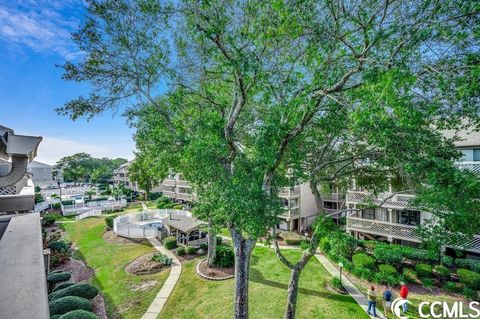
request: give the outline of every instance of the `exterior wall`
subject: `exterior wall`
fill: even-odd
[[[312,192],[308,183],[304,183],[300,185],[300,205],[301,217],[308,217],[314,215],[316,215],[317,211],[316,203],[315,202],[315,198]]]
[[[52,172],[52,168],[50,167],[31,167],[33,168],[29,168],[29,171],[32,175],[32,181],[37,184],[48,183],[52,183],[53,181]]]

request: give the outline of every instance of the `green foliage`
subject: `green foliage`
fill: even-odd
[[[156,253],[152,256],[152,260],[160,263],[164,266],[170,266],[172,262],[172,258],[170,258],[164,254],[160,253]],[[178,253],[178,248],[177,250],[177,255]],[[183,248],[182,246],[181,248]]]
[[[56,273],[53,273],[48,275],[47,278],[47,282],[50,283],[57,283],[65,281],[67,281],[70,279],[71,275],[69,272],[60,272]]]
[[[62,298],[56,299],[49,302],[50,313],[51,315],[62,314],[75,310],[80,309],[91,311],[93,310],[91,302],[87,299],[75,296],[67,296]]]
[[[472,289],[468,287],[464,287],[462,291],[462,295],[466,298],[470,300],[474,300],[477,301],[479,297],[478,295],[478,291],[474,289]]]
[[[196,252],[196,251],[195,247],[191,246],[187,246],[186,251],[187,254],[195,254]]]
[[[75,284],[74,282],[62,282],[56,285],[55,286],[55,287],[52,292],[56,292],[57,291],[65,288]]]
[[[403,272],[402,274],[405,279],[408,283],[417,283],[418,279],[417,273],[413,269],[409,268],[404,268]]]
[[[174,249],[178,246],[177,245],[176,237],[172,236],[168,236],[170,237],[166,237],[163,241],[163,245],[166,246],[164,247],[170,250]]]
[[[216,254],[215,258],[214,263],[215,266],[224,267],[233,267],[234,265],[235,258],[234,253],[231,247],[227,246],[217,246],[216,250]]]
[[[48,244],[48,248],[52,249],[50,250],[55,250],[61,252],[67,252],[69,247],[68,243],[64,241],[53,241]]]
[[[50,214],[46,214],[42,216],[42,224],[44,227],[48,227],[54,224],[56,220],[55,216],[54,216]]]
[[[400,265],[403,259],[404,258],[402,253],[399,249],[395,249],[395,246],[384,244],[377,244],[379,245],[375,245],[375,247],[373,251],[375,259],[380,262],[382,262],[393,265]]]
[[[201,243],[199,247],[199,248],[203,250],[207,250],[208,248],[208,247],[207,243]]]
[[[184,208],[185,207],[181,204],[178,204],[172,207],[174,209],[183,210]]]
[[[444,280],[448,280],[450,277],[450,270],[446,267],[442,265],[437,265],[433,267],[436,274],[440,279]]]
[[[184,247],[182,246],[178,247],[176,250],[176,254],[179,256],[185,255],[186,253],[186,251]]]
[[[223,241],[223,238],[221,236],[217,236],[216,238],[216,242],[217,246],[222,245]]]
[[[458,269],[457,272],[458,278],[459,276],[459,281],[464,284],[471,289],[480,290],[480,274],[477,273],[473,271],[466,269]]]
[[[323,237],[320,241],[319,247],[322,252],[328,254],[330,252],[331,248],[330,242],[328,237]]]
[[[356,268],[373,270],[375,267],[376,262],[375,259],[368,255],[364,253],[358,253],[352,256],[352,261],[354,265]]]
[[[431,278],[433,273],[432,266],[428,264],[420,263],[415,266],[415,270],[417,274],[417,275],[420,279],[427,278]]]
[[[329,238],[330,244],[330,251],[329,255],[335,260],[346,259],[350,259],[352,256],[357,246],[357,242],[355,238],[345,233],[341,232],[332,232]]]
[[[426,277],[421,279],[422,285],[426,288],[432,288],[435,284],[434,280],[432,278],[428,278]]]
[[[288,238],[290,239],[285,239],[285,243],[288,245],[298,246],[299,245],[304,241],[300,239],[294,239]]]
[[[455,263],[458,267],[470,269],[471,270],[480,273],[480,262],[479,260],[467,259],[461,259],[457,258],[456,260],[455,258]]]
[[[461,291],[462,290],[460,285],[454,282],[450,281],[446,282],[442,285],[442,288],[448,292],[453,293],[457,293]]]
[[[379,274],[384,277],[393,276],[393,277],[397,277],[398,275],[398,273],[395,267],[392,266],[387,264],[382,264],[378,266]]]
[[[342,290],[343,288],[343,286],[340,277],[334,276],[330,279],[330,285],[334,288],[338,290]]]
[[[80,283],[69,286],[57,291],[55,295],[51,298],[51,300],[55,300],[63,297],[70,296],[76,296],[81,297],[87,299],[93,299],[98,293],[98,289],[91,285],[84,283]]]
[[[92,312],[80,309],[78,310],[74,310],[66,313],[59,317],[59,319],[98,319],[98,317]]]
[[[448,267],[450,267],[454,265],[454,261],[453,257],[445,255],[446,256],[442,256],[442,264]]]
[[[113,215],[105,217],[105,222],[108,229],[113,229],[114,219],[118,216],[116,215]]]
[[[51,314],[50,319],[58,319],[62,316],[60,315],[52,315]]]
[[[41,202],[44,202],[44,199],[42,195],[40,194],[42,193],[35,193],[34,197],[34,201],[36,205],[37,204]]]

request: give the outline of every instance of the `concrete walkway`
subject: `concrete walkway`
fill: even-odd
[[[171,270],[169,276],[165,282],[157,295],[153,301],[150,305],[146,312],[142,317],[142,319],[156,319],[160,313],[164,306],[169,296],[173,290],[180,276],[182,269],[181,263],[175,255],[171,251],[167,249],[160,243],[156,237],[148,238],[149,242],[160,252],[166,255],[170,258],[172,258]]]
[[[368,299],[346,276],[342,275],[342,283],[344,287],[365,312],[367,312],[368,306]],[[340,274],[338,269],[323,255],[316,253],[315,256],[317,259],[332,276],[339,277]],[[379,306],[381,306],[381,302],[377,302],[377,308],[376,312],[378,318],[387,319],[379,309]],[[380,300],[380,292],[377,292]]]

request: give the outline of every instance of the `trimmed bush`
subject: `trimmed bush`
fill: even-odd
[[[478,300],[478,292],[475,290],[468,287],[465,287],[462,291],[462,295],[466,298],[472,300]]]
[[[48,275],[47,278],[47,282],[50,283],[57,283],[67,281],[70,279],[71,275],[70,273],[66,272],[60,272],[56,273],[53,273]]]
[[[42,224],[44,227],[48,227],[54,224],[56,220],[54,216],[50,214],[45,214],[42,218]]]
[[[324,237],[322,238],[321,238],[319,246],[320,246],[320,250],[325,253],[328,253],[331,249],[331,247],[330,242],[328,237]]]
[[[480,272],[480,261],[476,260],[468,259],[455,259],[455,263],[458,267],[463,268],[469,269],[473,271]]]
[[[442,265],[437,265],[434,267],[434,271],[439,278],[443,280],[448,280],[450,277],[450,270],[446,267]]]
[[[201,243],[199,247],[199,248],[203,250],[207,250],[208,248],[208,247],[207,243]]]
[[[177,246],[177,242],[175,237],[173,236],[168,236],[170,237],[166,237],[163,241],[163,245],[166,246],[164,247],[170,250],[175,249]]]
[[[343,286],[340,278],[336,276],[334,276],[330,279],[330,283],[331,287],[332,287],[338,290],[343,290]]]
[[[186,251],[187,254],[195,254],[196,252],[196,251],[195,247],[191,246],[187,246]]]
[[[224,267],[230,267],[234,266],[234,253],[231,247],[225,246],[217,246],[215,260],[214,259],[214,264],[215,266]]]
[[[374,267],[376,262],[375,259],[364,253],[356,253],[358,254],[353,255],[352,259],[354,266],[358,268],[365,269],[373,270]]]
[[[442,264],[448,267],[449,267],[453,266],[454,262],[454,261],[453,257],[449,256],[443,256],[442,259]]]
[[[431,278],[422,278],[421,283],[422,281],[423,286],[426,288],[430,288],[434,286],[434,280]]]
[[[66,288],[75,284],[74,282],[63,282],[58,284],[57,284],[53,290],[52,292],[55,292],[60,290]]]
[[[173,206],[173,209],[183,210],[184,208],[184,206],[180,204],[176,204],[178,205]]]
[[[401,251],[397,249],[392,249],[391,245],[383,244],[380,244],[376,245],[373,252],[374,256],[377,261],[392,265],[400,265],[403,259],[403,256]]]
[[[418,279],[417,273],[413,269],[409,268],[405,268],[402,274],[406,281],[410,283],[416,283]]]
[[[216,244],[218,245],[222,245],[223,241],[223,238],[220,236],[216,236]]]
[[[297,239],[289,238],[284,240],[287,245],[297,246],[301,244],[302,240],[301,239]]]
[[[337,261],[343,258],[346,259],[350,259],[352,256],[357,246],[357,240],[353,237],[345,233],[341,232],[332,232],[330,236],[330,244],[331,248],[329,254],[335,261]]]
[[[383,276],[384,277],[392,276],[397,277],[398,275],[398,273],[395,267],[392,266],[387,264],[382,264],[378,266],[379,272],[379,274]]]
[[[461,291],[461,286],[458,284],[454,282],[448,281],[450,282],[445,282],[442,287],[442,288],[448,292],[453,293],[457,293]]]
[[[98,317],[92,312],[80,309],[76,310],[74,310],[64,314],[59,317],[59,319],[98,319]]]
[[[50,313],[51,315],[62,314],[75,310],[80,309],[91,311],[93,310],[92,305],[90,301],[84,298],[75,296],[68,296],[54,300],[49,303]]]
[[[170,258],[167,256],[161,253],[156,253],[152,256],[152,260],[160,263],[164,266],[170,266],[172,262],[172,258]]]
[[[428,264],[426,264],[420,263],[415,266],[415,270],[417,274],[417,275],[420,279],[427,278],[431,278],[433,273],[432,266]]]
[[[91,300],[92,299],[98,294],[98,289],[91,285],[84,283],[78,283],[80,284],[75,284],[60,290],[56,292],[56,294],[50,299],[52,300],[56,300],[63,297],[70,296],[76,296]]]
[[[111,215],[113,216],[108,216],[105,218],[105,222],[108,229],[113,229],[113,225],[114,219],[118,216],[116,215]]]
[[[68,245],[69,244],[64,241],[53,241],[48,244],[48,249],[49,247],[52,251],[53,250],[61,252],[67,252],[69,247]]]
[[[480,288],[480,274],[477,273],[473,271],[466,269],[458,269],[457,272],[458,278],[459,276],[459,281],[464,284],[468,287],[472,289],[479,290]]]
[[[178,247],[176,250],[176,254],[179,256],[185,255],[186,252],[184,247],[180,246],[182,247]]]

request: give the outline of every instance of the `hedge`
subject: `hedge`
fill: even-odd
[[[363,269],[368,269],[373,270],[374,267],[376,262],[374,258],[371,257],[364,253],[358,253],[354,255],[353,254],[352,261],[355,267]]]
[[[170,237],[166,237],[163,241],[163,245],[166,246],[164,247],[170,250],[176,248],[177,246],[177,244],[176,237],[172,236],[168,236]]]
[[[357,240],[353,237],[345,233],[341,232],[334,232],[330,234],[330,246],[331,248],[329,254],[335,261],[337,261],[343,258],[346,259],[350,259],[352,256],[357,246]]]
[[[49,303],[50,313],[51,315],[62,314],[75,310],[80,309],[91,311],[93,310],[92,305],[90,301],[84,298],[75,296],[68,296],[54,300]]]
[[[442,287],[442,288],[448,292],[453,293],[457,293],[461,291],[461,285],[454,282],[448,281],[450,282],[445,282]]]
[[[164,266],[170,266],[172,262],[172,258],[170,258],[166,255],[161,253],[156,253],[152,256],[152,260],[160,263]]]
[[[466,268],[471,270],[473,271],[480,272],[480,261],[476,260],[468,259],[455,259],[455,263],[458,267],[462,268]]]
[[[56,220],[54,215],[46,214],[42,217],[42,224],[47,227],[48,227],[54,224]]]
[[[182,247],[178,247],[176,250],[176,254],[179,256],[185,255],[186,252],[184,247],[180,246]]]
[[[442,264],[443,264],[449,267],[453,266],[454,262],[454,261],[453,257],[449,256],[443,256],[442,259]]]
[[[296,246],[300,245],[300,244],[302,241],[302,239],[292,239],[288,238],[290,239],[285,239],[285,243],[288,245]]]
[[[432,276],[433,271],[432,270],[432,266],[428,264],[426,264],[420,263],[415,266],[415,269],[418,277],[422,279],[425,278],[431,278]]]
[[[458,269],[457,272],[459,279],[460,282],[464,284],[468,287],[472,289],[479,290],[480,288],[480,274],[477,273],[473,271],[466,269]]]
[[[98,319],[98,317],[92,312],[80,309],[76,310],[74,310],[64,314],[59,317],[59,319]]]
[[[331,247],[330,242],[328,237],[323,237],[320,241],[319,247],[320,245],[320,250],[325,253],[328,253],[331,249]]]
[[[378,266],[379,270],[379,273],[380,275],[385,277],[389,276],[393,276],[397,277],[398,275],[398,273],[395,267],[392,266],[387,264],[382,264]]]
[[[55,292],[59,290],[63,289],[75,284],[74,282],[63,282],[58,284],[57,284],[53,290],[52,292]]]
[[[450,278],[450,270],[446,267],[442,265],[436,265],[434,268],[434,270],[437,276],[440,278],[445,280]]]
[[[377,261],[392,265],[400,265],[403,259],[403,256],[401,251],[397,249],[392,249],[391,245],[383,244],[381,245],[376,245],[373,251],[374,256]]]
[[[47,282],[50,283],[57,283],[70,280],[71,274],[67,272],[59,272],[57,273],[49,274],[47,277]]]
[[[195,247],[191,246],[187,246],[186,251],[187,254],[195,254],[196,252],[196,251]]]
[[[404,268],[403,272],[402,274],[406,281],[410,283],[416,283],[418,279],[417,273],[413,269],[409,268]]]
[[[234,253],[231,247],[225,246],[217,246],[216,253],[214,261],[214,265],[216,266],[225,267],[230,267],[234,266],[234,257],[235,259]]]
[[[84,283],[78,283],[80,284],[75,284],[60,290],[53,296],[51,300],[56,300],[63,297],[70,296],[76,296],[81,297],[87,299],[93,299],[98,293],[98,289],[91,285]]]
[[[67,243],[64,241],[53,241],[48,244],[48,248],[52,249],[50,250],[55,250],[61,252],[67,252],[68,250],[68,243]]]
[[[223,239],[221,236],[216,236],[216,244],[218,245],[222,245]]]
[[[208,247],[207,243],[201,243],[199,247],[200,249],[207,250],[208,248]]]
[[[107,226],[109,229],[113,229],[113,227],[114,219],[118,216],[116,215],[111,215],[113,216],[108,216],[105,218],[105,222]]]

